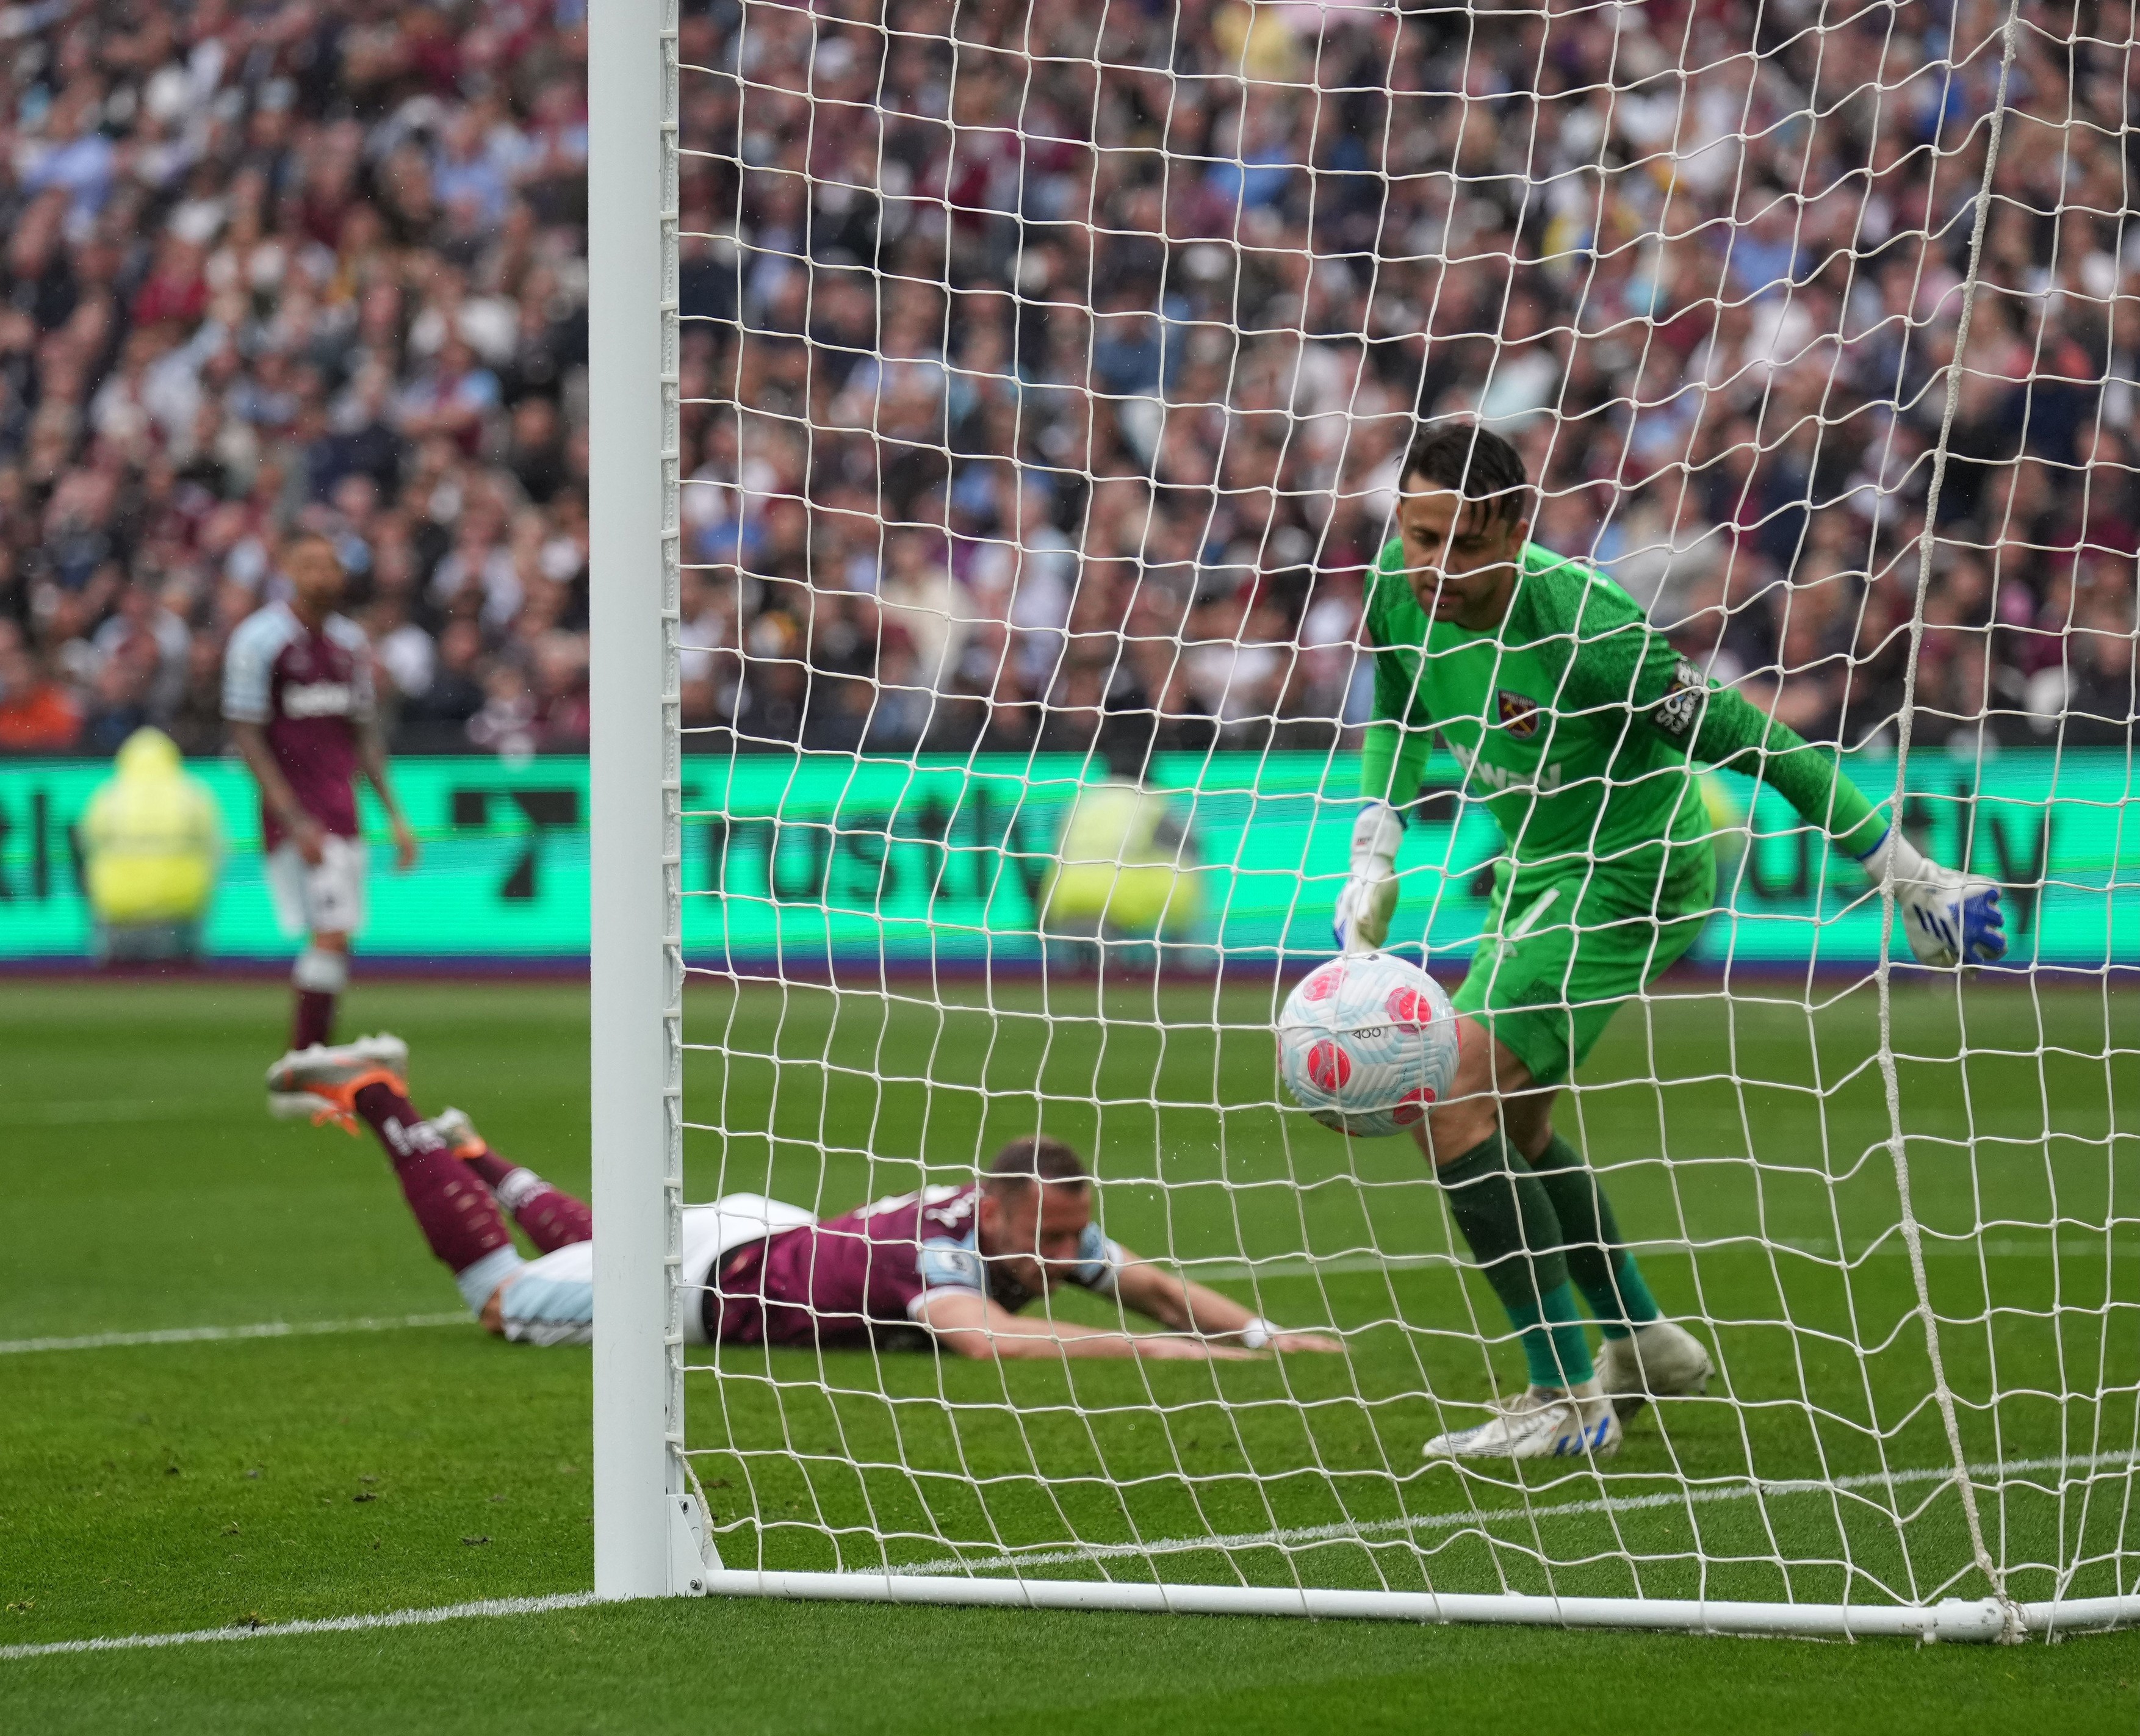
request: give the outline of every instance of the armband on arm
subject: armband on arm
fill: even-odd
[[[1675,669],[1670,686],[1649,712],[1651,723],[1668,738],[1691,748],[1707,707],[1711,689],[1704,674],[1690,660],[1681,657]]]

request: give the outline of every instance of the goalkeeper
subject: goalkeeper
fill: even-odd
[[[1598,1180],[1552,1122],[1553,1101],[1618,1008],[1686,952],[1713,905],[1716,870],[1693,762],[1726,767],[1766,782],[1895,895],[1915,957],[1946,969],[1998,959],[2006,949],[1996,889],[1928,861],[1820,750],[1683,660],[1622,590],[1591,567],[1530,543],[1532,493],[1519,454],[1492,431],[1462,424],[1418,433],[1403,462],[1394,537],[1372,573],[1365,618],[1376,674],[1350,869],[1333,924],[1342,951],[1368,952],[1384,945],[1398,897],[1394,861],[1437,732],[1504,833],[1485,931],[1453,1001],[1460,1016],[1460,1060],[1454,1088],[1417,1130],[1459,1227],[1515,1327],[1529,1363],[1528,1390],[1493,1405],[1485,1423],[1431,1439],[1428,1458],[1607,1456],[1646,1397],[1701,1391],[1713,1371],[1699,1341],[1660,1315]],[[1605,1344],[1595,1366],[1574,1302],[1578,1291],[1603,1327]]]

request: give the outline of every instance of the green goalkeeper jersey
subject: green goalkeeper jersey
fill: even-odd
[[[1726,766],[1765,780],[1852,856],[1870,850],[1883,833],[1885,819],[1838,769],[1834,757],[1707,679],[1657,631],[1627,593],[1586,563],[1527,544],[1506,616],[1497,628],[1480,633],[1429,617],[1412,593],[1398,540],[1384,547],[1370,577],[1365,622],[1374,658],[1374,714],[1363,751],[1362,795],[1403,807],[1416,800],[1432,734],[1438,733],[1465,770],[1468,788],[1493,812],[1519,869],[1572,866],[1575,860],[1627,863],[1658,848],[1696,843],[1711,828],[1689,761]]]

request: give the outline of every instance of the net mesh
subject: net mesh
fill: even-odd
[[[1519,7],[720,2],[679,22],[677,408],[686,1198],[776,1198],[822,1217],[973,1179],[1004,1141],[1044,1131],[1087,1155],[1106,1233],[1288,1326],[1338,1333],[1347,1353],[1211,1362],[971,1361],[920,1349],[881,1245],[868,1325],[804,1307],[750,1342],[688,1345],[689,1451],[727,1566],[1819,1601],[2091,1596],[2132,1589],[2140,1422],[2134,1021],[2117,972],[2136,956],[2129,798],[2140,479],[2133,444],[2132,7],[1745,3]],[[1704,773],[1719,906],[1681,967],[1621,1008],[1555,1110],[1611,1197],[1661,1303],[1714,1351],[1710,1393],[1652,1406],[1609,1461],[1424,1465],[1421,1444],[1522,1381],[1515,1342],[1411,1140],[1343,1141],[1283,1102],[1269,1035],[1284,990],[1328,944],[1372,699],[1362,604],[1415,425],[1461,417],[1506,434],[1538,487],[1537,542],[1596,562],[1691,661],[1843,760],[1932,856],[2005,885],[2014,967],[1968,983],[1892,969],[1883,901],[1773,789]],[[1397,939],[1451,982],[1488,932],[1500,831],[1439,754],[1404,846]],[[1026,1312],[1087,1325],[1141,1326],[1106,1295],[1066,1286]]]

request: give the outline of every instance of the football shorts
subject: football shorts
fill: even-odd
[[[567,1245],[523,1264],[508,1282],[499,1300],[504,1336],[509,1341],[547,1346],[590,1343],[593,1316],[594,1243],[588,1241]],[[679,1283],[685,1292],[681,1318],[686,1342],[704,1343],[703,1292],[713,1266],[722,1255],[749,1243],[816,1222],[815,1215],[799,1207],[753,1194],[724,1195],[711,1205],[685,1207],[682,1212]]]
[[[1475,1017],[1524,1062],[1539,1085],[1563,1084],[1587,1056],[1618,1008],[1686,953],[1715,906],[1715,868],[1713,851],[1706,842],[1642,852],[1625,864],[1576,861],[1545,873],[1515,871],[1505,858],[1497,865],[1489,921],[1453,1003],[1457,1012]]]
[[[307,864],[294,843],[285,839],[267,858],[266,872],[278,921],[285,934],[356,934],[363,925],[366,911],[366,849],[361,840],[330,834],[323,839],[321,861]]]

